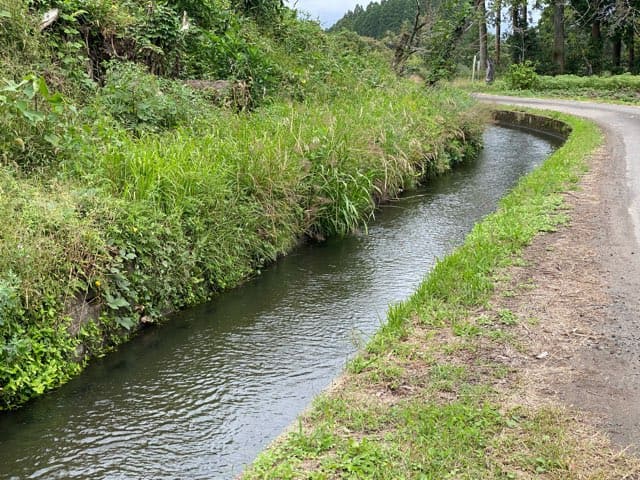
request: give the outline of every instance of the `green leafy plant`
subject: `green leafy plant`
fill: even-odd
[[[138,64],[130,62],[112,62],[108,64],[105,84],[96,97],[95,105],[98,110],[103,109],[120,122],[125,128],[139,133],[143,131],[156,131],[169,129],[183,123],[187,123],[204,110],[201,97],[187,87],[171,81],[161,79],[149,73],[146,68]]]
[[[272,22],[278,19],[284,9],[284,4],[283,0],[237,0],[235,3],[239,11],[252,16],[266,23],[271,21]]]
[[[10,162],[27,167],[44,166],[54,161],[58,153],[62,150],[68,124],[65,115],[68,113],[61,95],[50,91],[43,77],[31,74],[21,81],[3,80],[4,85],[0,86],[0,122],[2,126],[0,134],[0,143],[3,147],[4,163]]]
[[[179,69],[179,59],[183,55],[184,43],[184,34],[181,28],[179,13],[172,7],[162,2],[149,2],[144,17],[131,27],[136,49],[135,59],[146,65],[151,73],[165,75],[170,74],[175,75]]]
[[[508,86],[513,89],[518,90],[522,90],[535,89],[539,83],[539,79],[535,70],[535,66],[532,62],[528,60],[522,63],[510,65],[505,77]]]

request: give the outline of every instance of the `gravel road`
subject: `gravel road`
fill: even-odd
[[[592,164],[591,180],[582,183],[581,205],[577,205],[567,234],[571,236],[567,246],[553,251],[550,255],[559,257],[557,263],[564,271],[555,282],[550,276],[550,282],[562,288],[562,276],[595,280],[583,282],[578,292],[563,292],[555,301],[564,308],[555,310],[550,302],[545,309],[559,317],[558,312],[592,312],[583,318],[583,313],[564,313],[575,318],[555,318],[557,322],[575,323],[576,318],[593,332],[588,338],[580,340],[573,352],[560,378],[548,378],[550,391],[566,405],[594,414],[600,427],[621,447],[640,454],[640,141],[640,107],[549,99],[536,99],[483,95],[475,97],[484,102],[513,105],[557,111],[591,119],[601,127],[606,137],[605,149]],[[575,251],[585,252],[568,264]]]

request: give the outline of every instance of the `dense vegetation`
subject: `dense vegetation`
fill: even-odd
[[[353,10],[349,10],[335,25],[331,27],[330,31],[339,31],[344,29],[354,31],[360,35],[378,39],[382,39],[389,33],[399,34],[402,27],[413,21],[416,14],[417,8],[415,0],[382,0],[379,2],[371,2],[364,9],[361,5],[357,5]],[[422,8],[426,8],[426,0],[421,0]]]
[[[519,0],[478,0],[459,2],[448,0],[433,0],[425,3],[412,0],[384,0],[379,3],[371,3],[365,8],[359,5],[336,23],[332,30],[346,29],[377,38],[387,37],[388,41],[395,34],[395,44],[400,48],[408,48],[426,61],[426,76],[433,75],[438,68],[442,69],[440,77],[470,72],[475,55],[479,61],[481,80],[489,59],[499,73],[505,72],[511,64],[531,63],[539,74],[550,75],[565,74],[584,75],[615,74],[640,71],[640,57],[637,53],[638,35],[640,31],[640,3],[636,0],[621,2],[610,0],[589,1],[579,0],[564,1],[547,0],[533,4]],[[402,33],[417,27],[417,40],[410,45],[403,45]],[[412,22],[419,5],[422,18],[418,24]]]
[[[531,64],[513,64],[503,76],[491,84],[486,84],[478,82],[472,83],[467,79],[459,79],[455,82],[457,86],[475,91],[522,96],[538,96],[572,98],[600,101],[635,104],[640,103],[640,76],[627,73],[618,75],[604,76],[592,76],[558,75],[554,76],[538,75]]]
[[[178,0],[167,2],[92,0],[24,1],[0,7],[0,152],[0,408],[12,408],[77,374],[86,359],[104,352],[144,325],[155,323],[169,312],[205,301],[218,292],[236,285],[290,249],[302,238],[320,239],[364,228],[377,201],[393,196],[430,175],[445,171],[473,149],[480,128],[468,97],[442,90],[426,94],[422,86],[399,81],[390,68],[386,51],[347,32],[327,37],[315,23],[300,20],[278,1]],[[59,9],[59,18],[40,32],[42,15],[52,6]]]

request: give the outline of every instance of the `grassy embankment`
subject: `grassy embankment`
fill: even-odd
[[[513,82],[508,78],[498,78],[493,84],[488,85],[483,81],[457,80],[454,84],[458,87],[469,91],[526,97],[547,97],[627,104],[640,104],[640,75],[622,74],[609,76],[588,76],[584,77],[573,75],[541,76],[537,75],[523,85]]]
[[[518,370],[504,360],[510,351],[523,353],[524,338],[519,337],[517,326],[524,324],[529,335],[539,335],[536,319],[519,318],[511,311],[494,307],[491,302],[498,280],[508,266],[520,263],[523,250],[539,232],[552,231],[568,220],[561,192],[575,188],[589,156],[601,142],[602,136],[595,125],[575,118],[548,113],[572,126],[569,140],[538,169],[526,177],[501,201],[498,211],[477,224],[462,246],[440,261],[411,298],[390,308],[387,322],[367,346],[350,364],[335,386],[319,398],[294,428],[262,453],[243,478],[369,478],[475,479],[540,478],[622,478],[639,465],[612,451],[594,432],[586,431],[568,412],[543,401],[536,403],[523,392]]]
[[[390,70],[386,51],[349,35],[326,36],[315,23],[297,20],[289,10],[268,10],[266,21],[239,15],[226,1],[180,2],[210,24],[207,29],[179,30],[181,13],[162,3],[151,9],[147,2],[63,1],[62,16],[51,32],[37,33],[39,14],[28,2],[0,12],[0,48],[7,54],[0,63],[0,144],[3,153],[0,168],[0,344],[0,409],[12,408],[56,386],[78,373],[89,357],[99,355],[123,341],[142,326],[160,321],[166,313],[203,302],[223,290],[237,285],[304,239],[346,234],[366,226],[376,202],[411,187],[428,176],[444,172],[476,147],[481,123],[468,95],[452,90],[428,91],[397,79]],[[152,76],[149,71],[175,71],[177,76],[240,79],[221,101],[217,93],[194,91],[177,78]],[[95,56],[120,48],[120,57],[97,62]]]

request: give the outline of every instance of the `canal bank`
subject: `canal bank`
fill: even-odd
[[[561,401],[553,386],[571,377],[571,348],[591,338],[583,319],[584,305],[572,311],[574,322],[557,322],[558,302],[568,309],[579,298],[594,312],[600,299],[591,299],[592,287],[583,298],[579,289],[598,278],[584,267],[590,260],[585,235],[574,235],[584,221],[592,223],[591,235],[596,239],[601,215],[593,217],[578,205],[597,205],[593,191],[607,158],[592,155],[602,138],[595,125],[575,118],[548,114],[572,126],[569,140],[543,166],[525,178],[501,203],[499,210],[476,226],[461,248],[442,260],[410,299],[390,309],[386,325],[349,365],[347,373],[300,419],[299,424],[260,456],[244,478],[634,478],[640,472],[638,460],[628,456],[601,431],[591,417]],[[565,275],[576,284],[556,282]]]
[[[395,82],[383,88],[363,83],[346,95],[332,97],[331,102],[275,102],[250,113],[210,110],[208,116],[185,128],[139,136],[110,125],[82,139],[86,148],[59,167],[23,172],[15,165],[0,169],[0,218],[11,218],[0,226],[0,409],[12,409],[76,376],[90,359],[98,357],[130,339],[139,330],[160,322],[170,313],[201,304],[251,278],[280,257],[294,250],[301,240],[337,237],[366,228],[378,201],[395,197],[400,191],[414,188],[420,181],[443,173],[477,150],[484,118],[468,95],[443,89],[428,91],[408,82]]]
[[[160,328],[146,331],[137,339],[97,363],[76,380],[0,421],[0,465],[8,469],[0,474],[49,478],[107,478],[111,476],[174,476],[178,478],[232,478],[342,370],[346,359],[379,328],[388,306],[409,296],[435,262],[459,243],[478,220],[494,209],[497,202],[523,175],[542,162],[552,149],[547,138],[533,137],[519,131],[489,128],[485,136],[486,148],[482,156],[429,183],[424,189],[383,207],[366,234],[304,247],[264,271],[261,276],[236,290],[223,294],[212,304],[180,315]]]

